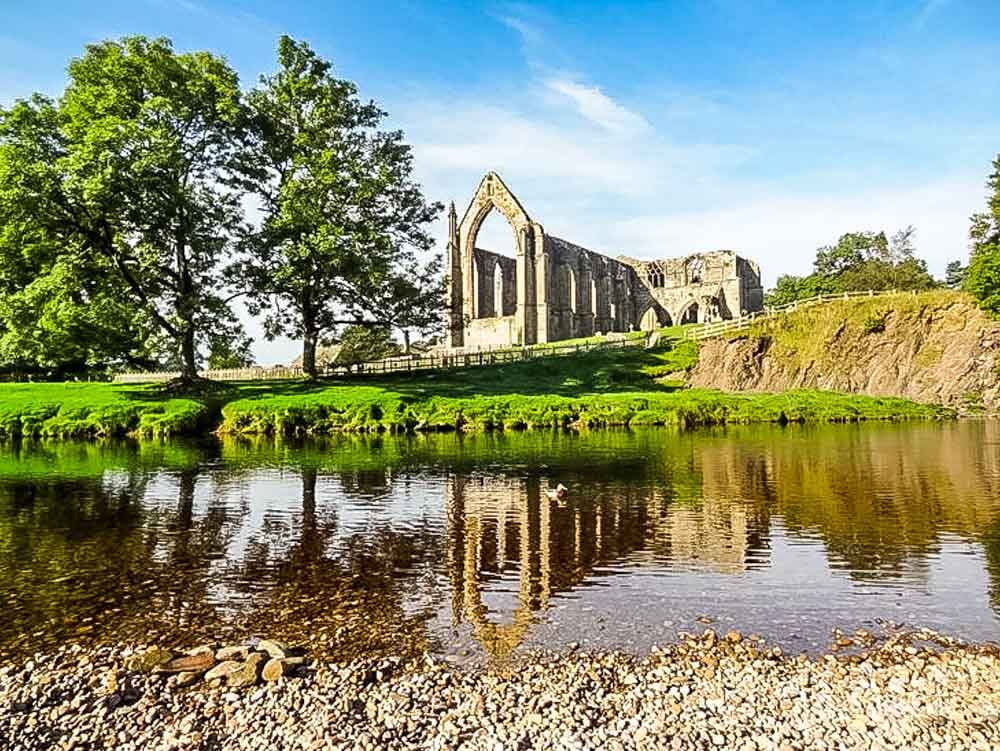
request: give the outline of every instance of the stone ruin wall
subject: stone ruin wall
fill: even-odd
[[[635,268],[654,298],[669,315],[668,324],[706,322],[735,318],[744,313],[761,310],[763,306],[763,292],[758,265],[739,256],[734,251],[717,251],[692,255],[685,258],[646,261],[623,259]]]
[[[656,303],[632,266],[553,236],[545,236],[545,247],[551,269],[548,296],[548,336],[550,341],[591,336],[598,333],[636,331],[641,314]]]
[[[448,347],[467,349],[541,343],[614,332],[649,330],[672,324],[723,320],[763,308],[763,294],[758,267],[731,251],[695,254],[682,259],[643,261],[625,257],[615,259],[545,233],[541,225],[531,218],[495,172],[484,177],[460,223],[453,204],[449,214]],[[505,256],[475,245],[484,218],[494,209],[504,215],[514,231],[515,257]]]

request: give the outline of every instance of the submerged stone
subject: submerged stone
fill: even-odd
[[[212,668],[215,664],[215,658],[213,653],[209,652],[201,652],[194,655],[187,655],[173,659],[166,663],[159,666],[156,670],[163,673],[177,673],[186,672],[203,673]]]
[[[205,673],[204,679],[208,682],[213,681],[218,678],[223,679],[242,668],[244,663],[236,660],[226,660],[216,665]]]
[[[265,681],[271,682],[276,681],[280,678],[293,672],[299,667],[305,664],[305,659],[302,657],[291,657],[287,658],[272,658],[265,664],[262,672],[262,676]]]
[[[227,685],[231,687],[243,687],[255,685],[259,678],[265,659],[265,655],[259,652],[255,652],[249,655],[247,659],[239,669],[229,674],[226,679]]]
[[[146,673],[151,672],[169,662],[175,657],[172,651],[159,647],[151,647],[143,652],[129,657],[126,661],[126,667],[129,671]]]

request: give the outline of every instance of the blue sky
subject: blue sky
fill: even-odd
[[[1000,143],[1000,5],[996,0],[746,1],[485,3],[461,2],[241,2],[234,0],[123,0],[24,3],[0,0],[0,103],[38,90],[56,95],[63,85],[65,63],[88,42],[133,33],[170,36],[178,49],[210,49],[226,56],[247,85],[273,66],[275,39],[283,32],[306,40],[387,111],[415,147],[417,173],[431,198],[465,204],[483,172],[495,168],[548,232],[598,250],[644,257],[677,256],[697,250],[732,248],[759,261],[769,284],[781,273],[807,273],[816,248],[847,231],[916,225],[918,250],[939,275],[948,259],[966,257],[968,216],[984,207],[984,182]],[[481,243],[507,252],[511,236],[500,218],[490,218]],[[279,343],[258,349],[263,360],[281,359],[293,349]]]

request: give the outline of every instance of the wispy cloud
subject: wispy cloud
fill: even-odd
[[[146,0],[152,5],[200,17],[206,21],[224,28],[245,30],[249,28],[259,32],[277,36],[281,29],[255,13],[249,11],[217,7],[206,0],[199,1],[193,0]]]
[[[913,27],[917,30],[922,30],[926,25],[933,15],[944,8],[952,2],[952,0],[921,0],[913,21]]]
[[[522,18],[514,15],[502,15],[497,17],[500,22],[517,33],[520,37],[524,48],[539,46],[544,40],[544,36],[542,31],[538,27]]]
[[[580,115],[608,131],[621,135],[632,135],[646,130],[650,125],[642,116],[628,109],[615,101],[596,86],[589,86],[572,80],[556,78],[544,82],[547,88],[568,98],[575,106]]]

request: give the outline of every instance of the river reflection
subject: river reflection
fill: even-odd
[[[522,646],[582,644],[640,650],[711,620],[716,627],[755,631],[792,649],[818,649],[829,643],[831,626],[870,628],[883,619],[940,629],[973,640],[996,640],[1000,634],[1000,425],[994,422],[814,427],[760,427],[679,433],[667,430],[334,439],[301,444],[232,440],[197,443],[25,443],[0,446],[0,643],[6,655],[30,652],[65,640],[154,639],[182,643],[265,634],[306,642],[331,657],[432,650],[466,659],[502,658]],[[561,481],[571,492],[557,500],[548,491]]]

